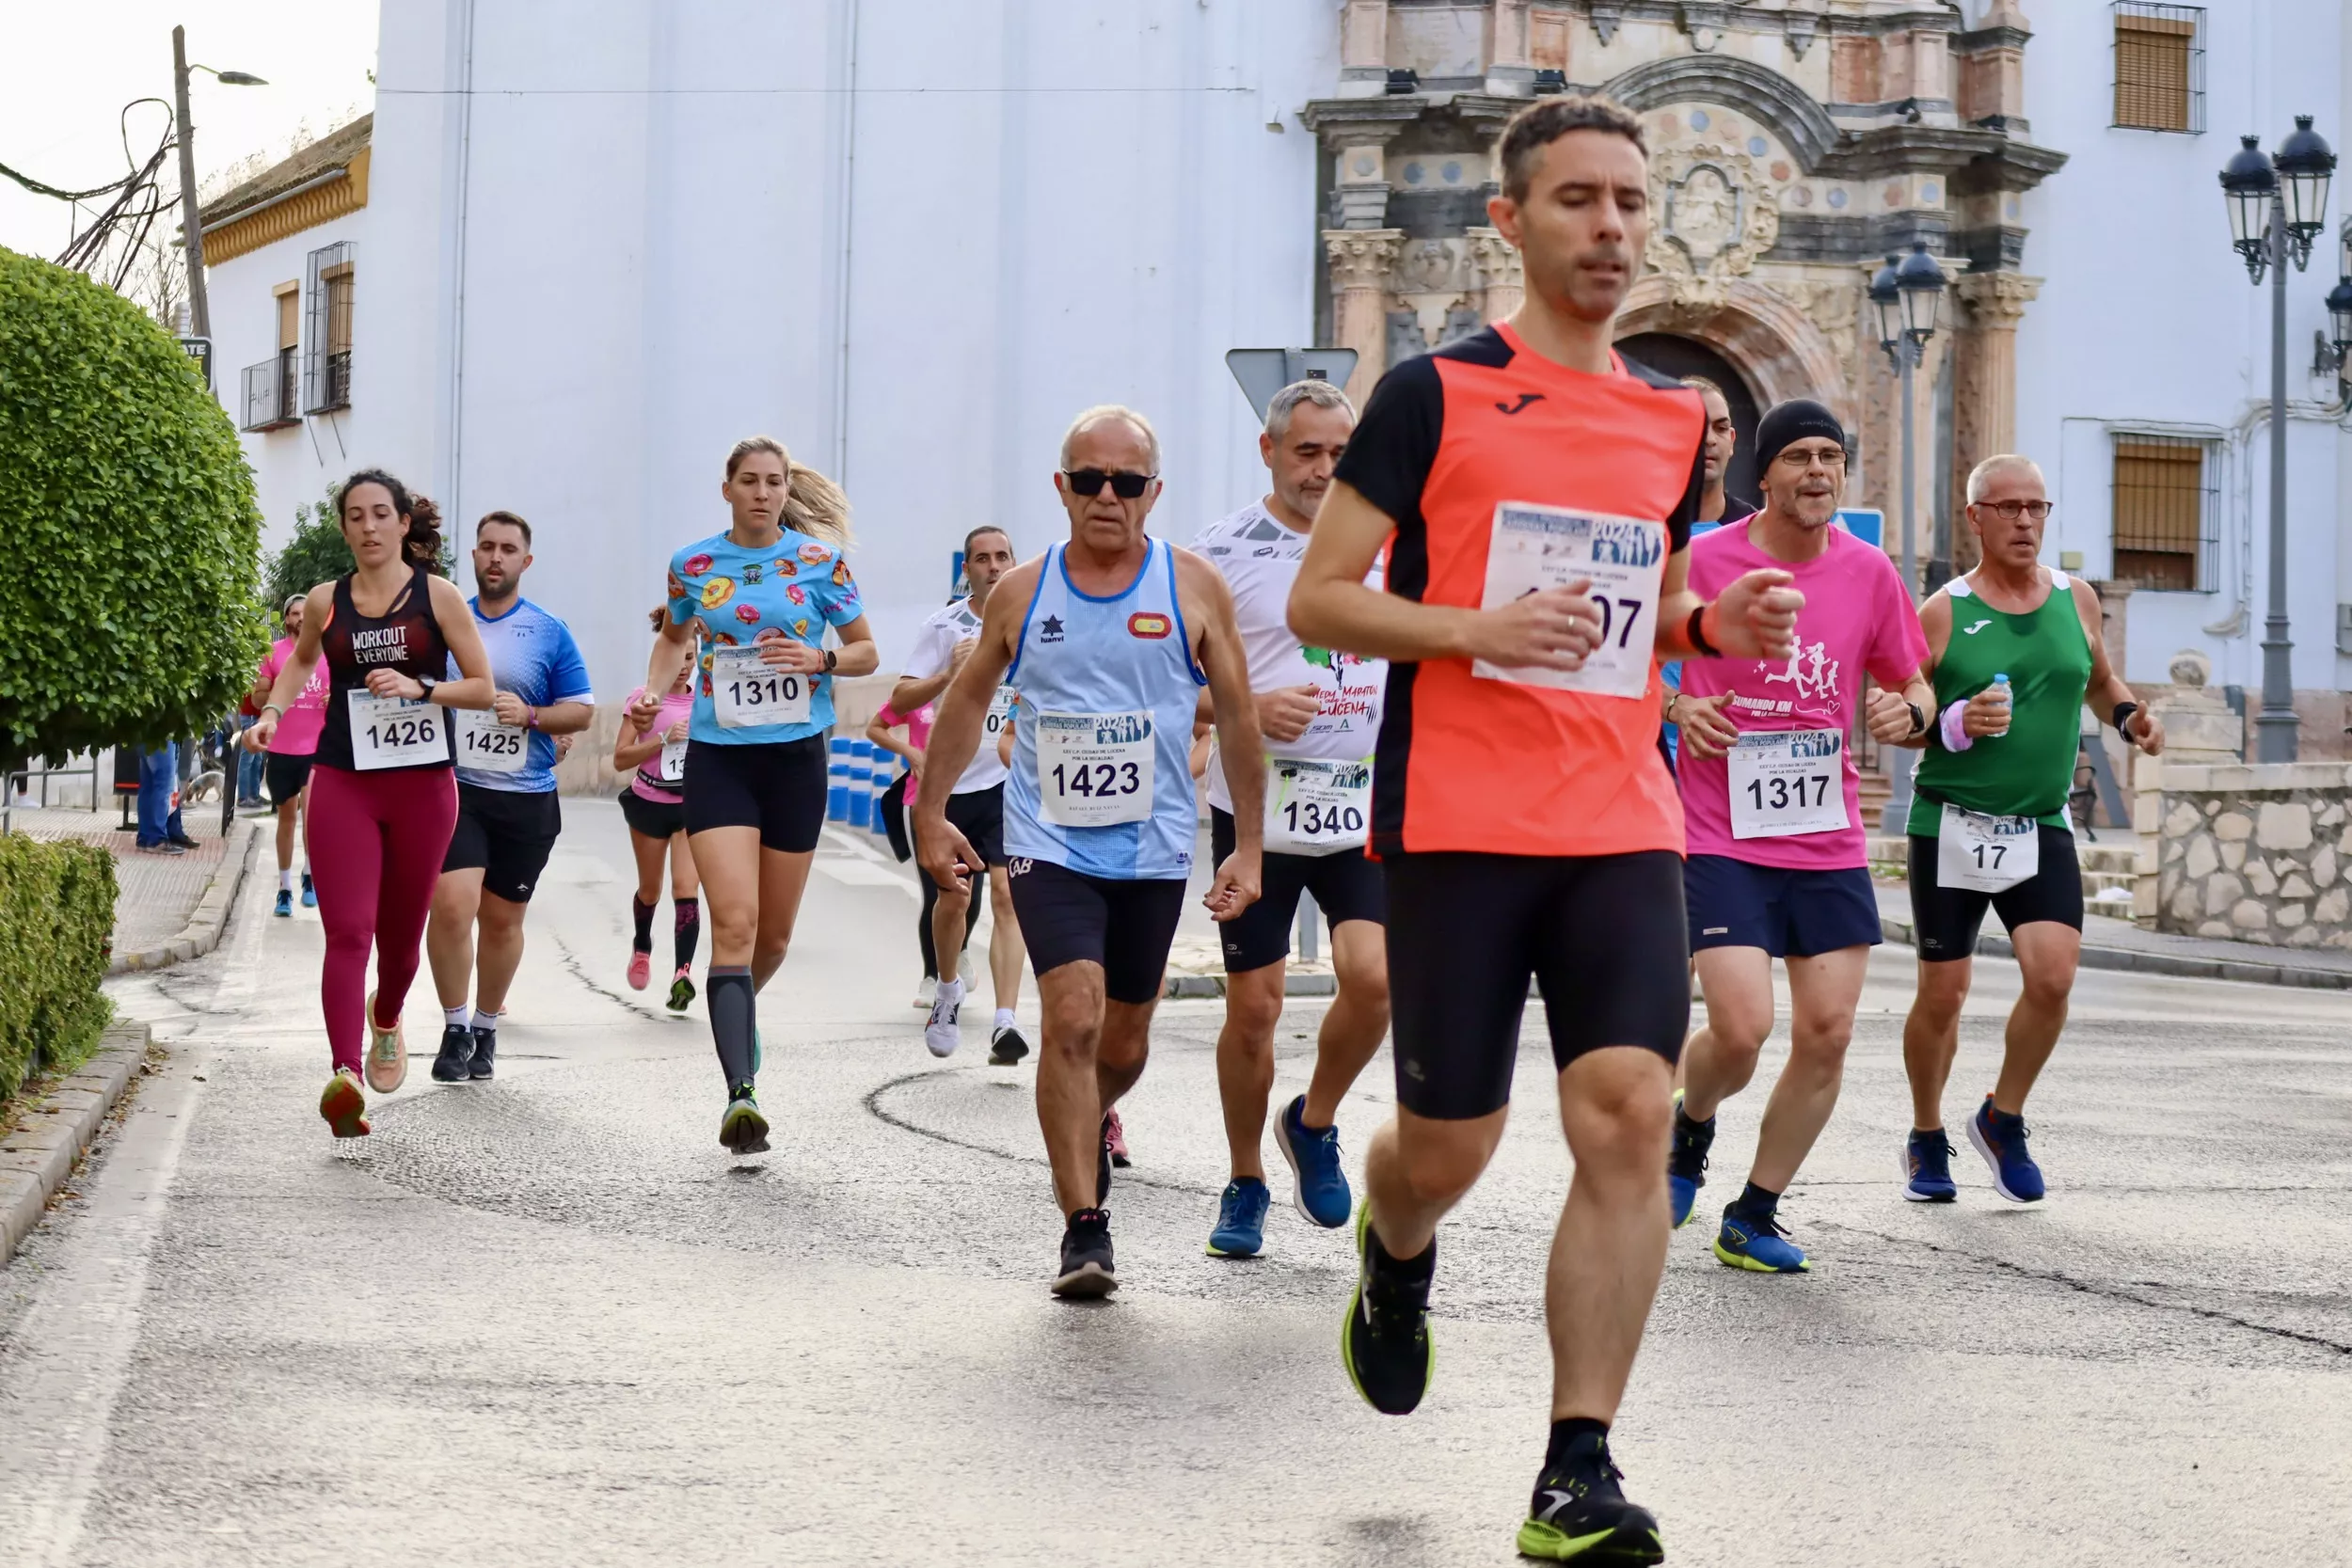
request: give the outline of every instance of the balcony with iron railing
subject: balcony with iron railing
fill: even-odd
[[[272,358],[246,368],[243,372],[243,429],[253,432],[273,430],[299,422],[296,382],[296,349],[283,347]]]

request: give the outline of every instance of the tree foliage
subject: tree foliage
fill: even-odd
[[[274,616],[292,596],[306,594],[319,584],[336,578],[355,569],[353,558],[340,527],[332,488],[318,504],[301,503],[295,507],[295,528],[284,546],[269,557],[263,595]]]
[[[0,248],[0,763],[127,742],[151,742],[196,734],[235,706],[267,641],[257,597],[261,519],[248,469],[230,422],[176,342],[127,300],[70,271]]]

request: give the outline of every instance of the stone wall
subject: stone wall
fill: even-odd
[[[2347,804],[2352,801],[2352,768],[2339,762],[2195,767],[2169,764],[2162,769],[2156,926],[2167,932],[2280,945],[2352,947],[2352,820],[2347,820]]]

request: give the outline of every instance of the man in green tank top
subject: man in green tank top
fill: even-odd
[[[2008,1022],[2003,1065],[1995,1085],[1969,1121],[1969,1139],[1990,1166],[1997,1192],[2013,1202],[2037,1202],[2045,1193],[2042,1172],[2027,1152],[2023,1105],[2063,1027],[2079,957],[2084,911],[2081,877],[2066,810],[2074,777],[2083,705],[2112,721],[2128,741],[2153,755],[2162,751],[2162,729],[2110,666],[2104,648],[2099,601],[2088,584],[2038,562],[2050,505],[2040,468],[2024,456],[1999,455],[1982,462],[1968,478],[1966,515],[1981,545],[1981,564],[1930,598],[1921,610],[1938,713],[1924,734],[1907,833],[1919,982],[1903,1037],[1915,1121],[1903,1153],[1906,1199],[1930,1203],[1956,1197],[1940,1103],[1958,1049],[1958,1020],[1970,987],[1973,952],[1987,908],[2000,914],[2016,954],[2024,987]],[[1899,703],[1899,693],[1879,692],[1873,706]]]

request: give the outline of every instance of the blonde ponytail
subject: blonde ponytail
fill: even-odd
[[[782,521],[787,527],[832,544],[845,551],[853,546],[850,501],[840,487],[819,471],[793,460],[782,443],[768,436],[754,436],[738,442],[730,451],[724,471],[731,480],[743,460],[755,451],[773,454],[785,467],[787,476],[787,493]]]

